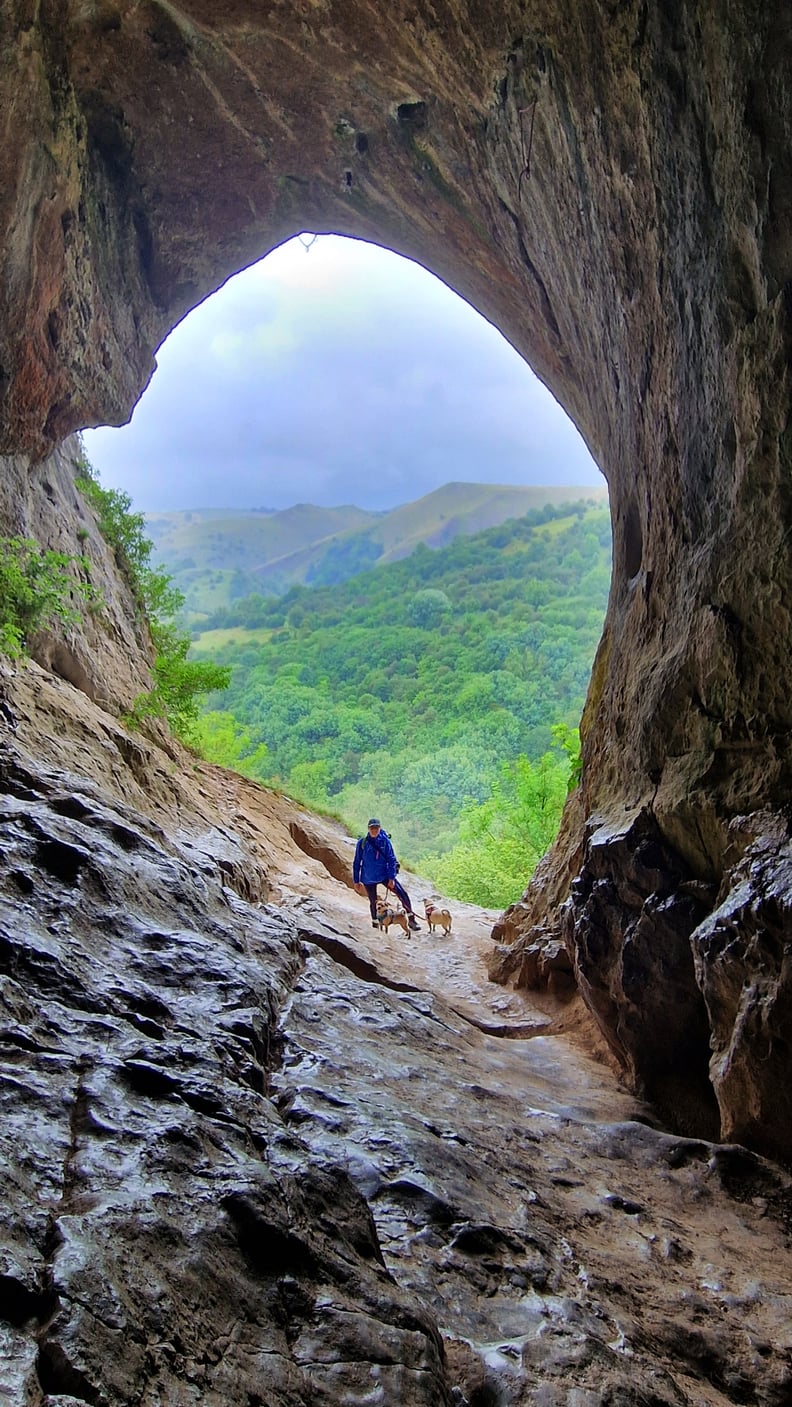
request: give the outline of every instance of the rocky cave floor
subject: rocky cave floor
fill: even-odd
[[[0,674],[0,1141],[0,1402],[27,1406],[310,1407],[332,1404],[605,1407],[792,1403],[792,1201],[788,1174],[742,1149],[670,1134],[620,1084],[581,1005],[499,988],[485,978],[493,914],[456,903],[451,935],[372,931],[365,902],[343,883],[352,849],[337,827],[242,779],[131,733],[69,686],[32,665]],[[407,877],[415,902],[431,890],[422,879]]]

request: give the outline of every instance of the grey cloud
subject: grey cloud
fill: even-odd
[[[244,272],[182,322],[159,352],[159,369],[127,428],[86,433],[87,448],[105,483],[126,488],[139,508],[287,506],[300,501],[382,508],[416,497],[451,479],[499,483],[602,483],[599,475],[572,423],[509,345],[474,311],[419,267],[368,246],[327,239],[307,255],[278,250],[285,281],[264,265]]]

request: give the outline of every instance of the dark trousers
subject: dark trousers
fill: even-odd
[[[368,896],[372,920],[375,920],[377,916],[377,895],[378,883],[363,883]],[[397,879],[394,879],[394,892],[409,915],[413,913],[411,902],[407,892]]]

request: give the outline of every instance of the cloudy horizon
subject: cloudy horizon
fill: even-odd
[[[158,368],[126,427],[84,431],[86,450],[104,485],[126,490],[140,512],[209,508],[285,508],[300,503],[385,510],[416,499],[451,481],[604,487],[604,481],[574,426],[552,396],[499,332],[449,288],[418,265],[372,244],[325,235],[308,248],[296,238],[232,279],[185,318],[158,349]]]

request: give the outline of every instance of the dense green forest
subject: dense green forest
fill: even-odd
[[[606,604],[610,577],[610,520],[606,506],[582,504],[549,506],[434,551],[420,544],[409,557],[329,586],[295,587],[279,598],[246,597],[217,613],[194,639],[193,650],[232,667],[231,685],[202,718],[202,744],[208,756],[276,785],[309,804],[339,815],[358,833],[371,813],[381,816],[403,860],[436,880],[450,894],[497,905],[517,896],[557,825],[575,751],[572,731],[579,720]],[[500,877],[488,887],[493,865]],[[489,869],[480,857],[489,849]]]

